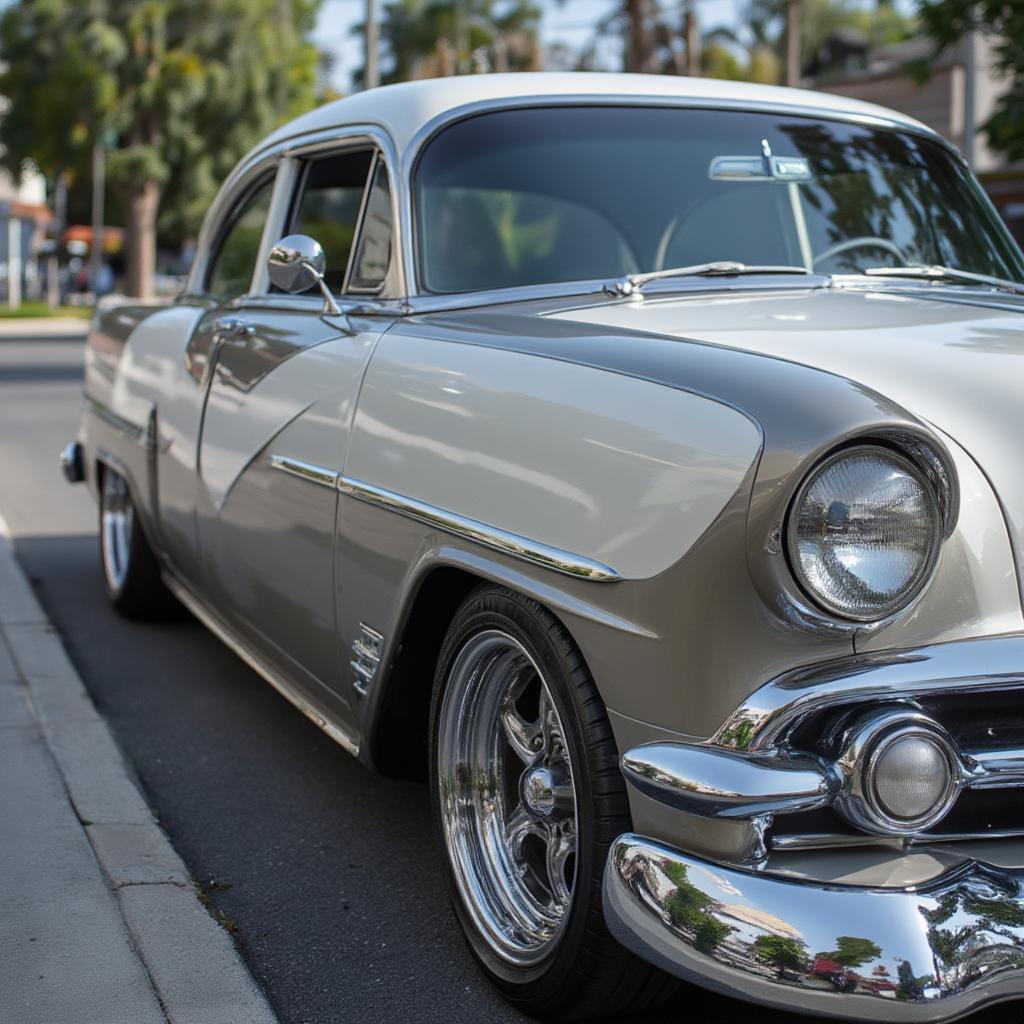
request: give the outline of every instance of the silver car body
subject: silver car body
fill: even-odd
[[[432,660],[448,617],[474,582],[490,580],[536,598],[561,619],[591,668],[625,758],[634,830],[612,850],[605,883],[609,925],[630,948],[686,978],[770,1003],[851,1018],[947,1019],[983,1003],[1024,993],[1024,825],[1001,836],[931,836],[902,840],[781,835],[772,814],[830,800],[829,775],[788,757],[781,726],[829,702],[908,700],[924,693],[1011,692],[1024,685],[1024,491],[1016,439],[1024,425],[1019,389],[1024,298],[965,286],[818,277],[683,281],[612,299],[598,281],[449,296],[427,295],[416,284],[410,182],[417,153],[440,127],[485,109],[606,103],[799,112],[922,133],[929,130],[893,112],[839,97],[731,83],[643,76],[499,75],[392,86],[331,104],[278,130],[239,164],[209,211],[186,292],[170,307],[121,307],[96,316],[88,349],[82,441],[86,477],[94,488],[101,465],[123,472],[173,591],[213,630],[350,751],[386,770],[404,770],[422,745]],[[836,445],[866,435],[929,444],[954,482],[948,535],[931,583],[908,611],[872,627],[826,622],[803,604],[770,540],[806,471]],[[267,173],[277,176],[260,250],[265,254],[282,231],[303,156],[372,143],[391,173],[395,248],[382,294],[344,300],[342,316],[324,315],[320,297],[272,294],[261,257],[246,296],[215,308],[202,290],[207,256],[237,198]],[[841,936],[866,936],[878,949],[874,981],[848,968],[839,980],[810,967],[785,973],[752,954],[757,935],[797,938],[812,950],[833,950]],[[709,953],[667,910],[682,878],[732,937]],[[951,905],[966,939],[950,951],[930,932]],[[1004,750],[1002,786],[1024,781],[1024,751]],[[752,787],[764,797],[754,813],[724,813],[714,791],[753,806]],[[884,984],[911,963],[913,984]]]

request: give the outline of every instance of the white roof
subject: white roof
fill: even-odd
[[[803,109],[810,113],[879,118],[922,129],[926,127],[905,115],[883,107],[834,94],[711,79],[661,75],[564,72],[471,75],[413,81],[367,90],[325,105],[282,126],[261,143],[257,150],[298,135],[354,124],[377,124],[389,131],[399,154],[404,154],[410,142],[424,126],[440,116],[483,101],[513,102],[528,99],[645,97],[679,100],[690,105],[706,101],[792,110]]]

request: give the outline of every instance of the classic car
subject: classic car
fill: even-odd
[[[671,77],[546,74],[482,76],[394,85],[336,101],[275,131],[237,166],[210,207],[186,289],[171,305],[124,305],[96,313],[88,341],[82,431],[61,457],[69,479],[86,481],[98,500],[103,574],[112,603],[127,616],[155,616],[182,604],[343,746],[376,770],[427,780],[455,915],[484,974],[515,1006],[540,1017],[615,1016],[659,1003],[684,980],[757,1002],[828,1017],[939,1022],[1024,993],[1024,474],[1021,465],[1024,258],[958,153],[931,130],[897,113],[834,95]]]

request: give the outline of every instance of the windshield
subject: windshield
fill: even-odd
[[[1024,261],[967,170],[939,143],[911,133],[823,119],[757,112],[627,107],[564,107],[497,111],[469,118],[442,130],[424,149],[414,180],[419,275],[427,292],[450,293],[568,281],[604,279],[722,260],[764,265],[795,265],[822,274],[857,273],[872,267],[938,265],[1024,282]]]

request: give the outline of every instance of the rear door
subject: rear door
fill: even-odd
[[[200,541],[211,591],[233,625],[295,680],[310,686],[317,682],[335,691],[340,665],[335,624],[334,542],[338,476],[343,465],[351,417],[364,367],[377,340],[392,321],[383,315],[326,315],[320,294],[292,296],[275,292],[258,270],[251,293],[207,315],[196,335],[209,334],[213,358],[199,445],[199,477],[208,514],[199,518]],[[381,189],[390,209],[387,169],[374,147],[362,139],[291,162],[292,193],[280,234],[305,233],[321,243],[327,258],[326,284],[346,308],[381,291],[389,264],[390,234],[381,242],[381,221],[367,216],[367,206],[380,205]]]

